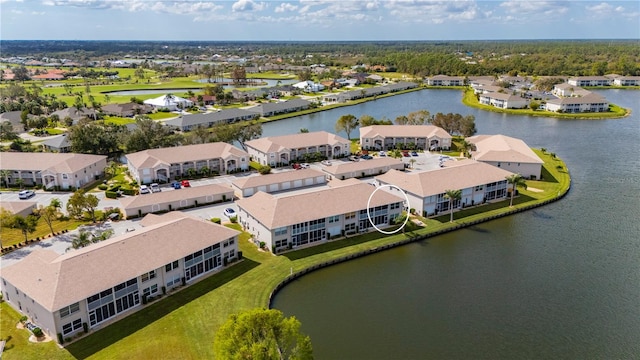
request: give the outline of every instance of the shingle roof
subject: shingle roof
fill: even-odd
[[[150,271],[206,247],[235,236],[240,232],[186,215],[182,218],[171,220],[118,236],[94,245],[60,255],[50,250],[36,250],[17,263],[2,269],[2,277],[47,309],[52,312],[79,301],[106,289]]]
[[[217,184],[211,184],[207,185],[197,186],[183,188],[177,191],[173,190],[163,191],[154,193],[135,196],[125,197],[120,200],[123,208],[135,208],[144,206],[148,206],[156,204],[164,204],[181,200],[182,199],[190,199],[202,197],[209,195],[233,194],[233,191],[230,186],[225,186]]]
[[[473,152],[474,158],[479,161],[521,162],[522,163],[533,163],[542,164],[543,162],[531,149],[525,142],[520,139],[510,137],[503,135],[477,135],[465,139],[470,143],[475,145],[477,150]]]
[[[372,138],[376,136],[389,137],[423,137],[430,138],[436,136],[440,138],[451,138],[451,135],[441,128],[433,125],[371,125],[373,126],[361,127],[360,130],[360,137]]]
[[[428,171],[413,173],[407,173],[395,170],[391,170],[384,174],[376,177],[376,179],[388,184],[393,184],[406,191],[420,197],[424,197],[444,193],[448,190],[453,189],[463,189],[493,182],[505,180],[506,177],[512,175],[512,173],[488,164],[471,160],[464,160],[453,166]]]
[[[220,111],[201,114],[195,114],[185,115],[165,121],[165,124],[180,127],[209,124],[210,123],[224,123],[238,119],[257,115],[255,111],[250,111],[242,109],[233,108],[231,109],[225,109]]]
[[[282,182],[299,180],[321,176],[324,177],[322,172],[312,169],[302,169],[298,170],[286,171],[265,175],[244,177],[233,181],[232,184],[240,189],[244,189],[273,184],[282,183]]]
[[[0,208],[7,210],[14,214],[18,214],[28,209],[35,209],[38,203],[34,201],[18,201],[20,202],[12,201],[0,201]]]
[[[31,153],[9,152],[2,152],[0,155],[0,169],[15,170],[40,171],[49,170],[56,172],[74,172],[107,158],[106,156],[98,155],[70,153]]]
[[[274,112],[278,112],[285,111],[291,109],[304,108],[308,107],[311,103],[307,100],[301,99],[293,99],[285,101],[272,103],[264,103],[248,108],[246,110],[256,112],[262,114]]]
[[[179,163],[183,162],[219,158],[225,159],[231,155],[242,157],[249,157],[246,152],[229,144],[220,142],[191,145],[154,149],[150,149],[126,155],[126,159],[137,168],[143,168],[152,167],[158,164],[170,165],[172,163]]]
[[[590,93],[586,95],[579,97],[569,97],[557,99],[551,99],[546,102],[549,103],[558,105],[569,104],[580,104],[603,103],[607,103],[607,99],[595,93]]]
[[[262,192],[258,192],[251,197],[236,201],[237,206],[246,211],[267,227],[271,229],[346,213],[366,209],[368,200],[375,189],[371,186],[357,180],[353,181],[334,181],[328,184],[332,187],[306,193],[278,197]],[[404,198],[379,190],[371,199],[370,207],[379,206],[392,203],[402,202]]]
[[[331,166],[325,167],[324,171],[332,175],[348,173],[349,172],[357,172],[372,169],[390,166],[394,166],[400,165],[404,166],[401,160],[389,157],[383,157],[381,158],[376,158],[368,160],[364,160],[355,162],[343,162],[335,163]]]
[[[60,135],[53,137],[50,138],[42,142],[43,146],[44,145],[52,148],[59,149],[72,146],[71,145],[71,144],[67,135],[68,134],[60,134]]]
[[[325,131],[319,131],[317,132],[312,132],[279,136],[267,137],[248,141],[244,144],[248,147],[251,147],[261,152],[266,153],[278,151],[285,149],[290,149],[305,148],[313,146],[341,144],[349,144],[350,141],[334,134],[329,133]]]

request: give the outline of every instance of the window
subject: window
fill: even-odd
[[[166,265],[165,267],[165,271],[168,272],[179,267],[179,261],[177,260],[173,262]]]
[[[338,216],[340,215],[336,215],[336,216],[329,217],[328,220],[329,223],[339,222],[340,217]]]
[[[156,273],[155,270],[153,270],[148,273],[143,274],[141,277],[142,282],[145,282],[156,277]]]
[[[179,273],[172,278],[168,280],[166,284],[168,288],[169,287],[172,287],[173,285],[177,285],[180,283],[181,279],[181,277]]]
[[[62,331],[64,335],[66,335],[72,332],[82,329],[82,323],[81,319],[77,319],[70,323],[64,324],[62,328]]]
[[[63,318],[80,310],[79,303],[80,302],[77,302],[61,309],[60,310],[60,317]]]
[[[62,174],[62,178],[64,179],[68,179],[68,175],[66,174]]]
[[[149,287],[144,289],[142,294],[148,296],[154,294],[158,291],[158,287],[157,284],[155,284]]]
[[[346,213],[345,216],[345,220],[352,219],[354,219],[356,215],[356,213],[354,212],[349,212],[351,213]]]
[[[278,236],[287,234],[287,227],[279,227],[281,228],[276,228],[274,231],[274,236]]]

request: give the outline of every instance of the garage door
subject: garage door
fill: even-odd
[[[294,185],[292,186],[297,187],[301,187],[303,184],[302,180],[295,180],[294,183]]]
[[[290,182],[286,182],[281,184],[281,189],[284,190],[290,189],[291,186]]]
[[[316,184],[321,184],[325,182],[325,177],[323,176],[319,176],[318,178],[317,176],[315,180]]]
[[[314,184],[314,179],[312,178],[308,178],[304,180],[305,184],[305,185],[309,186]]]
[[[267,192],[267,187],[265,186],[259,186],[258,188],[258,192],[259,191]]]
[[[245,197],[248,197],[254,194],[254,188],[248,188],[250,189],[245,189],[243,193]]]
[[[271,192],[275,192],[279,190],[279,188],[278,184],[271,184],[269,187],[269,191]]]

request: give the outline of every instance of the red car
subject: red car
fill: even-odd
[[[408,152],[404,151],[406,152],[403,152],[403,156],[405,157],[409,157],[410,156]]]
[[[182,187],[190,187],[190,184],[188,180],[182,180],[181,183]]]

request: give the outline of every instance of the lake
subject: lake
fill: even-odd
[[[572,175],[572,189],[563,200],[540,208],[314,272],[285,287],[275,298],[274,307],[301,320],[305,332],[311,336],[317,359],[521,359],[525,358],[602,359],[630,359],[640,357],[640,176],[640,92],[631,90],[596,90],[611,102],[633,110],[632,116],[622,119],[600,120],[574,120],[510,115],[480,111],[461,104],[461,92],[454,90],[423,90],[352,106],[266,124],[263,132],[265,136],[296,132],[300,129],[333,131],[335,122],[342,114],[369,115],[391,119],[418,110],[475,115],[478,134],[503,134],[523,139],[529,146],[547,148],[565,161]]]

